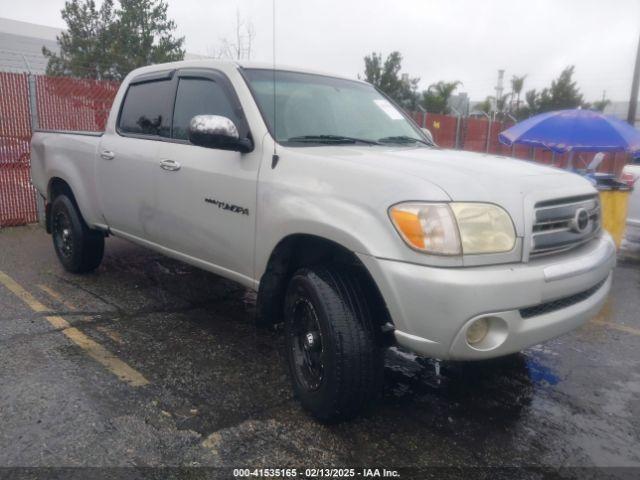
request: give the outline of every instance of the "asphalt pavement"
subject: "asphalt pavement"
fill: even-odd
[[[392,349],[386,357],[384,393],[378,404],[358,420],[331,426],[319,425],[303,412],[291,392],[284,359],[282,334],[254,328],[255,294],[236,284],[118,239],[108,238],[104,262],[95,273],[79,276],[65,273],[57,261],[48,235],[37,225],[0,230],[0,467],[212,467],[313,468],[334,466],[406,468],[405,479],[427,467],[527,467],[514,472],[545,476],[559,468],[570,477],[574,468],[607,467],[599,473],[632,475],[640,472],[640,256],[622,255],[616,268],[612,293],[602,312],[593,321],[574,332],[504,360],[478,363],[437,362]]]

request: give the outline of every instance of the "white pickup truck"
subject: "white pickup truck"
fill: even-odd
[[[351,417],[373,398],[381,385],[384,347],[397,345],[421,355],[443,359],[478,360],[510,354],[577,328],[597,312],[609,292],[616,253],[610,236],[600,228],[599,198],[590,183],[576,175],[527,162],[493,156],[436,148],[429,136],[389,99],[366,82],[295,69],[275,69],[253,64],[212,61],[189,61],[143,67],[128,74],[117,93],[104,133],[36,131],[32,141],[32,181],[46,201],[47,224],[58,258],[68,271],[80,273],[96,269],[102,260],[105,236],[116,235],[233,280],[258,291],[259,323],[272,324],[283,322],[293,387],[304,407],[323,422]]]

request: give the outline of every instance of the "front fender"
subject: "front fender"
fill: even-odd
[[[342,148],[279,148],[279,161],[276,168],[271,159],[272,146],[266,139],[262,146],[265,153],[258,184],[254,275],[258,281],[264,272],[272,252],[282,239],[295,234],[309,234],[332,241],[353,252],[381,258],[388,258],[414,263],[448,266],[462,260],[422,254],[409,248],[396,231],[388,215],[388,207],[401,201],[421,200],[430,201],[446,201],[450,199],[444,191],[432,183],[415,176],[373,166],[365,167],[344,157],[348,153],[359,156],[358,151]]]
[[[370,207],[359,205],[336,198],[324,198],[321,202],[311,194],[304,197],[280,197],[277,202],[266,202],[260,208],[256,241],[256,257],[255,272],[257,280],[261,277],[267,266],[271,254],[279,243],[285,238],[297,234],[311,235],[331,241],[353,252],[377,256],[384,250],[383,244],[393,245],[397,243],[403,246],[387,219],[373,213]]]

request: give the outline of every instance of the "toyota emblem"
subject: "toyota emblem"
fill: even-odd
[[[570,226],[571,230],[577,233],[584,233],[589,226],[590,222],[589,214],[585,208],[579,208],[575,213],[574,217],[571,221]]]

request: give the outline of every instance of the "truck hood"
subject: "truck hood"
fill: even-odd
[[[594,189],[589,182],[576,174],[527,161],[500,156],[464,151],[423,148],[371,147],[365,146],[333,147],[312,148],[314,154],[321,156],[329,156],[337,159],[362,164],[363,172],[372,167],[402,173],[421,178],[441,188],[455,201],[486,201],[514,193],[521,197],[532,191],[582,187],[590,194]]]
[[[585,179],[572,173],[527,161],[505,157],[464,151],[424,148],[365,146],[324,146],[305,149],[305,154],[331,158],[336,161],[358,163],[358,171],[362,173],[362,181],[366,182],[367,172],[378,175],[389,172],[389,178],[396,178],[399,172],[425,181],[437,186],[454,201],[486,202],[500,205],[510,213],[521,235],[524,229],[525,209],[531,210],[534,203],[539,200],[595,193],[593,186]],[[422,200],[419,198],[398,198],[398,201],[409,200]],[[402,186],[398,185],[398,191],[402,195]]]

